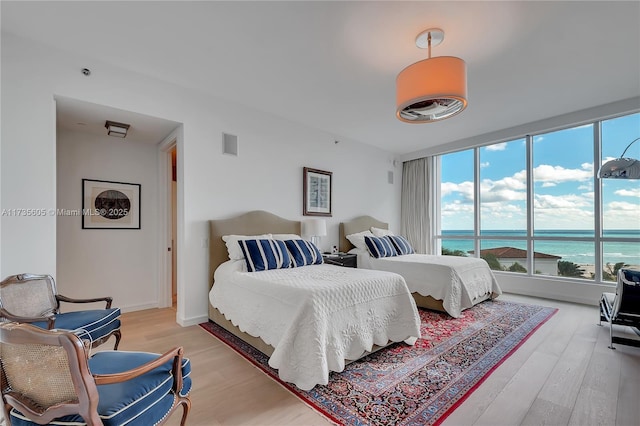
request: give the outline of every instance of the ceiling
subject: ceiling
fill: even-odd
[[[77,131],[104,137],[107,133],[105,125],[107,120],[130,125],[126,138],[127,143],[135,142],[151,144],[156,144],[162,141],[172,133],[180,124],[172,121],[146,115],[81,101],[74,99],[57,96],[56,101],[56,120],[58,129]]]
[[[354,1],[273,1],[70,2],[1,2],[2,30],[107,63],[281,116],[329,132],[337,138],[348,138],[404,155],[434,146],[640,95],[640,2],[551,1],[473,2],[400,1],[378,2]],[[413,43],[418,32],[435,26],[445,30],[445,41],[433,49],[433,56],[458,56],[467,62],[469,107],[460,114],[445,121],[426,124],[405,124],[395,117],[395,77],[403,68],[427,56]],[[104,127],[104,115],[93,120]]]

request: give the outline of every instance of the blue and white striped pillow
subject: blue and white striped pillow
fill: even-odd
[[[396,250],[399,255],[413,254],[415,251],[406,238],[402,236],[396,235],[389,235],[384,237],[385,238],[389,239],[394,246]]]
[[[248,271],[253,272],[274,269],[287,268],[291,268],[291,259],[287,250],[285,243],[282,241],[270,239],[254,239],[250,240],[239,240],[238,242],[244,254]]]
[[[323,258],[321,252],[313,243],[300,239],[296,239],[294,240],[285,240],[286,247],[289,251],[292,262],[292,267],[297,267],[315,264],[323,264]]]
[[[398,254],[396,250],[391,241],[382,237],[374,237],[364,236],[365,243],[369,252],[372,256],[376,258],[397,256]]]

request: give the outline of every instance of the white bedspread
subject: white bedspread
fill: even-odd
[[[210,303],[235,325],[248,334],[258,337],[275,348],[269,362],[270,366],[277,369],[282,380],[293,383],[301,389],[308,390],[319,384],[327,384],[330,371],[343,371],[346,359],[357,359],[375,345],[384,345],[391,341],[413,344],[420,335],[420,322],[416,306],[403,278],[394,273],[340,267],[326,264],[255,272],[243,272],[244,261],[227,261],[216,270],[213,285],[209,295]]]
[[[369,254],[358,251],[358,266],[364,268],[395,272],[404,277],[411,292],[416,292],[424,296],[430,296],[443,302],[443,306],[447,313],[456,318],[461,315],[461,311],[471,307],[490,294],[492,298],[499,296],[502,292],[494,275],[485,260],[478,258],[455,256],[441,256],[421,254],[413,254],[382,258],[373,258]]]

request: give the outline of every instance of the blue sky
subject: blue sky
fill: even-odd
[[[534,225],[536,229],[594,229],[594,195],[593,124],[533,136],[534,197]],[[481,229],[493,229],[526,230],[526,147],[524,138],[480,148],[481,213]],[[473,229],[473,149],[442,156],[442,207],[442,230]],[[603,229],[640,229],[640,180],[602,179]],[[621,155],[627,145],[640,135],[640,113],[604,121],[602,127],[602,154],[603,162]],[[640,159],[640,140],[630,147],[625,156]]]

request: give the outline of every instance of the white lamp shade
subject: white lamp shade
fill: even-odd
[[[327,235],[326,220],[322,219],[311,219],[305,222],[305,234],[311,236],[319,236],[319,237]]]

